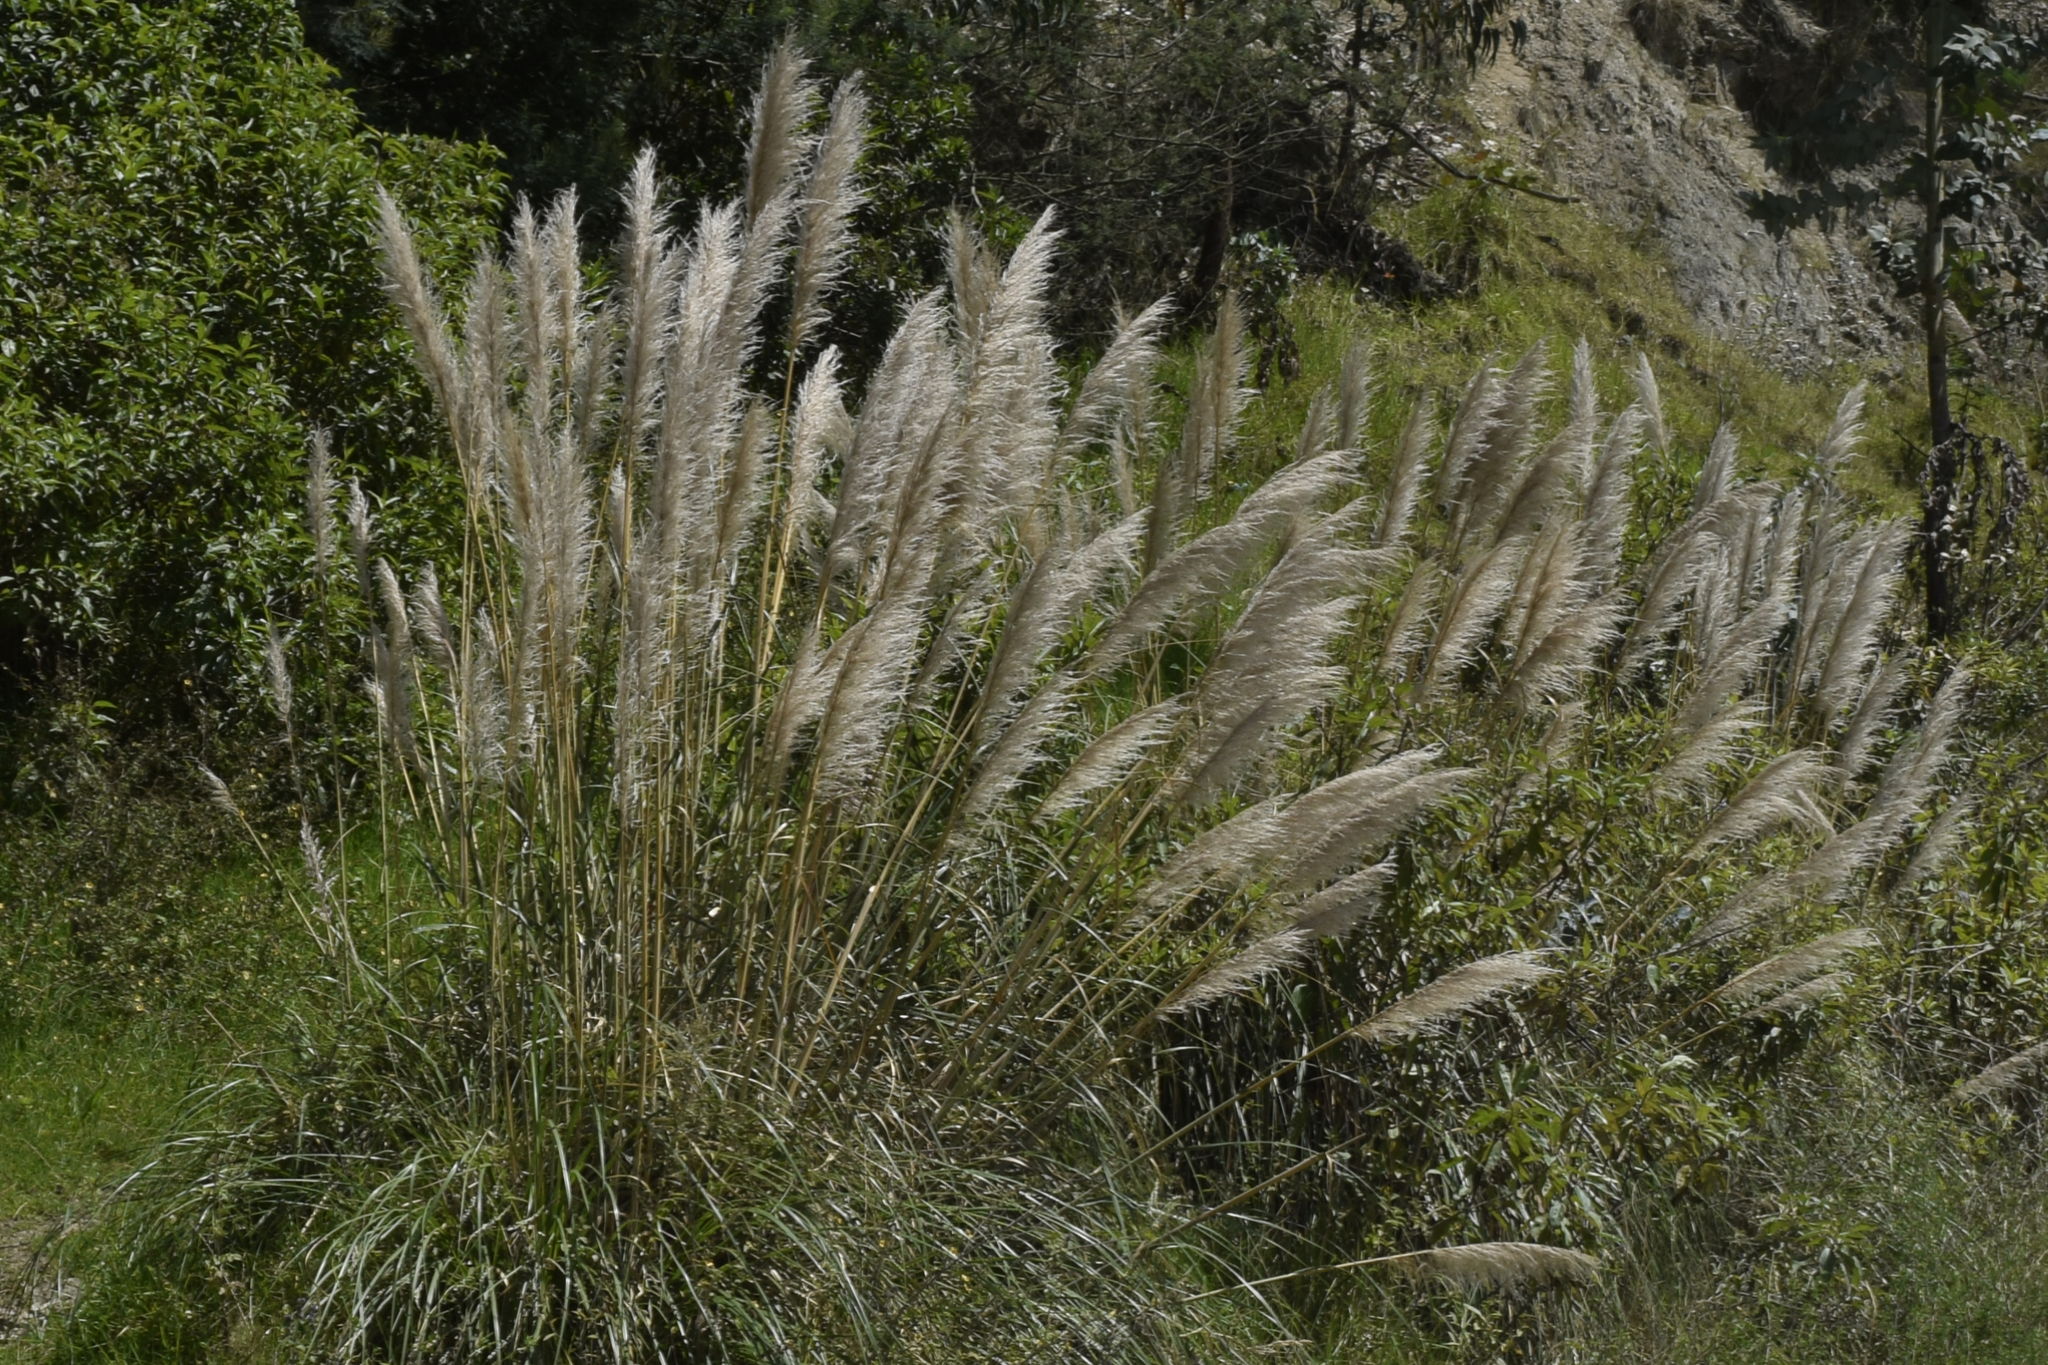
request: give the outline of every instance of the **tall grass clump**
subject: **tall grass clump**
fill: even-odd
[[[1584,1279],[1604,1205],[1681,1119],[1634,1088],[1682,1048],[1748,1085],[1755,1040],[1827,1006],[1883,927],[1866,917],[1938,782],[1966,681],[1949,677],[1908,734],[1898,701],[1915,674],[1883,654],[1902,535],[1851,520],[1832,478],[1856,438],[1857,394],[1797,489],[1738,479],[1729,437],[1681,476],[1647,364],[1624,411],[1604,414],[1583,353],[1572,362],[1566,425],[1543,436],[1546,352],[1482,370],[1442,418],[1422,403],[1391,450],[1361,449],[1372,385],[1355,360],[1266,478],[1234,454],[1247,366],[1237,310],[1225,301],[1183,397],[1159,389],[1165,305],[1130,314],[1086,375],[1069,385],[1043,320],[1058,238],[1048,215],[1001,261],[961,219],[948,227],[948,286],[915,300],[859,392],[820,338],[859,194],[860,90],[822,100],[787,50],[763,74],[743,195],[674,230],[645,157],[625,191],[627,227],[607,286],[590,285],[572,196],[516,215],[508,257],[478,260],[452,317],[393,202],[383,205],[388,278],[467,491],[460,561],[399,567],[380,555],[372,507],[352,493],[331,558],[368,605],[362,682],[375,703],[383,755],[361,833],[304,826],[295,884],[333,985],[293,1040],[199,1097],[187,1132],[137,1184],[134,1261],[229,1317],[270,1315],[335,1360],[1208,1359],[1265,1338],[1233,1317],[1312,1331],[1314,1294],[1372,1266],[1478,1289]],[[1584,1175],[1547,1213],[1519,1171],[1445,1185],[1442,1145],[1507,1073]]]

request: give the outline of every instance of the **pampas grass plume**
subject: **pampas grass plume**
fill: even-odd
[[[1449,1280],[1469,1292],[1484,1291],[1510,1292],[1515,1290],[1591,1283],[1601,1268],[1597,1258],[1576,1250],[1526,1242],[1494,1242],[1432,1249],[1414,1253],[1398,1263],[1412,1274]]]
[[[1393,1004],[1354,1029],[1352,1035],[1365,1042],[1386,1043],[1441,1032],[1454,1021],[1472,1013],[1509,992],[1558,974],[1557,970],[1544,964],[1540,951],[1511,951],[1468,963],[1449,972]]]
[[[1987,1100],[1993,1099],[2023,1083],[2048,1060],[2048,1040],[2034,1044],[1998,1063],[1990,1066],[1958,1085],[1955,1094],[1959,1101]]]
[[[1844,957],[1876,947],[1879,941],[1876,934],[1868,928],[1859,927],[1844,930],[1820,937],[1777,955],[1742,972],[1708,997],[1724,1005],[1738,1007],[1805,981],[1831,968]]]

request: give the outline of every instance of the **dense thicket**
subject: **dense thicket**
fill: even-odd
[[[266,587],[297,553],[280,534],[297,501],[292,474],[313,423],[332,426],[349,461],[375,489],[418,473],[431,447],[420,396],[379,301],[370,239],[372,186],[383,181],[420,205],[431,249],[465,259],[496,210],[498,181],[487,149],[372,133],[307,52],[289,6],[264,0],[199,0],[167,6],[76,0],[10,0],[0,12],[0,59],[7,112],[0,129],[0,599],[0,675],[13,705],[67,667],[147,710],[175,709],[192,688],[219,689],[242,669],[251,624],[264,617]]]

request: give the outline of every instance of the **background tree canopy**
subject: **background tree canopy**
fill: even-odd
[[[1000,236],[1054,205],[1071,246],[1056,295],[1067,330],[1099,336],[1112,292],[1135,300],[1178,289],[1190,304],[1209,296],[1233,238],[1265,231],[1327,264],[1349,263],[1376,244],[1365,223],[1377,185],[1368,165],[1404,148],[1401,119],[1420,94],[1519,32],[1500,0],[1405,0],[1394,6],[1290,0],[1255,6],[1163,0],[1097,7],[1052,0],[933,0],[917,5],[861,0],[300,0],[310,42],[339,67],[373,124],[439,136],[486,139],[504,152],[512,186],[541,198],[567,186],[616,184],[639,146],[652,145],[683,200],[727,194],[737,182],[744,105],[733,96],[779,37],[793,33],[829,77],[861,70],[879,107],[870,163],[874,195],[863,224],[871,245],[840,327],[856,349],[887,329],[893,306],[938,278],[929,225],[952,206],[1009,207],[992,225]],[[601,231],[617,226],[613,204],[592,204]]]
[[[6,0],[0,49],[9,112],[0,133],[0,528],[0,673],[11,690],[75,665],[160,709],[194,686],[222,683],[238,667],[247,628],[264,615],[265,582],[296,550],[280,533],[294,506],[309,424],[332,425],[349,466],[375,492],[429,452],[419,396],[380,293],[369,236],[375,183],[389,184],[427,224],[431,251],[465,261],[492,227],[501,182],[488,148],[370,131],[302,40],[290,8],[263,0],[167,5]]]

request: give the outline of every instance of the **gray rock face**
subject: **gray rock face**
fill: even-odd
[[[1918,327],[1868,246],[1867,227],[1888,217],[1879,190],[1904,163],[1904,147],[1918,121],[1918,104],[1866,64],[1848,109],[1837,99],[1825,116],[1859,134],[1861,144],[1803,176],[1774,163],[1773,140],[1760,135],[1750,110],[1788,93],[1813,95],[1829,74],[1828,33],[1787,0],[1727,4],[1709,0],[1538,0],[1524,7],[1529,39],[1478,74],[1469,98],[1482,125],[1611,222],[1645,232],[1662,245],[1680,292],[1710,330],[1787,369],[1804,373],[1841,360],[1889,357],[1917,341]]]

